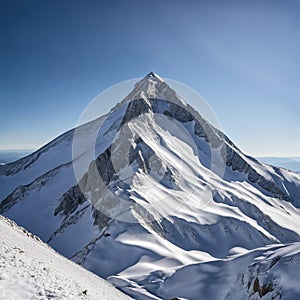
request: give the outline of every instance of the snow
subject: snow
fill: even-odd
[[[131,299],[116,289],[111,285],[102,279],[63,257],[41,241],[36,237],[7,219],[0,216],[0,230],[1,234],[0,255],[0,299],[10,300],[43,299],[90,299],[98,300],[101,299]]]
[[[156,74],[151,72],[145,76],[145,77],[135,84],[134,89],[122,100],[121,104],[125,104],[125,103],[130,101],[144,99],[148,104],[149,100],[147,99],[161,99],[175,103],[176,103],[182,106],[186,106],[185,102],[174,90],[169,87],[163,79]]]

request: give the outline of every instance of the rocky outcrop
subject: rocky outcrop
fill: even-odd
[[[247,162],[242,157],[233,147],[227,144],[223,144],[221,148],[220,153],[225,163],[229,167],[234,171],[238,171],[247,175],[249,181],[256,184],[265,191],[273,196],[283,200],[290,201],[291,203],[292,199],[282,191],[274,182],[265,178],[261,175]]]
[[[255,183],[266,191],[271,193],[274,197],[287,201],[292,201],[290,197],[281,191],[277,185],[274,182],[266,180],[263,176],[259,174],[252,168],[249,169],[248,177],[249,181],[253,183]]]
[[[70,165],[70,163],[68,163],[60,166],[42,175],[29,184],[19,186],[9,195],[2,201],[0,203],[0,212],[1,214],[8,210],[20,201],[22,201],[26,196],[26,195],[35,190],[37,191],[41,190],[44,186],[46,186],[48,182],[51,178],[56,176],[60,171],[62,169]]]
[[[81,205],[86,201],[86,199],[78,185],[76,185],[71,188],[63,195],[59,205],[54,211],[54,215],[60,214],[61,213],[65,215],[66,217],[70,215]]]
[[[143,99],[137,99],[139,100],[134,100],[129,103],[124,116],[121,122],[119,129],[125,124],[137,117],[150,111],[151,108],[147,102]]]

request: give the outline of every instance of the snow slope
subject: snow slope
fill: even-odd
[[[230,299],[233,288],[245,292],[237,295],[236,299],[255,299],[253,291],[257,289],[258,295],[264,280],[264,266],[270,251],[275,254],[279,248],[288,249],[300,242],[300,175],[281,168],[266,165],[244,154],[222,133],[207,122],[158,76],[151,73],[136,84],[132,92],[108,114],[64,134],[33,154],[14,163],[0,166],[0,212],[27,228],[60,253],[102,277],[106,278],[123,291],[137,299],[169,299],[179,297],[198,300],[203,295],[213,299]],[[249,279],[252,273],[248,270],[257,258],[263,257],[260,268],[256,269],[260,286]],[[284,279],[276,282],[276,292],[286,294],[289,284]],[[288,274],[294,270],[292,265],[283,265],[279,272],[274,266],[274,281],[279,273]],[[251,281],[249,288],[243,284],[242,273]],[[293,261],[297,261],[298,254],[292,255]],[[214,282],[223,288],[218,290]]]
[[[258,299],[277,299],[294,300],[299,299],[300,295],[299,279],[300,273],[300,242],[287,245],[272,245],[245,252],[241,254],[236,254],[225,259],[211,260],[179,268],[161,284],[162,298],[166,295],[168,297],[183,296],[189,299],[217,299],[236,300],[249,299],[253,300]]]
[[[60,255],[44,243],[37,237],[31,234],[24,229],[19,227],[13,222],[1,216],[0,217],[0,230],[1,234],[0,255],[0,299],[10,300],[29,299],[93,299],[97,300],[102,299],[131,299],[119,291],[102,279],[70,261]]]

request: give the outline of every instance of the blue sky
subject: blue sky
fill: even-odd
[[[299,112],[300,108],[300,1],[188,1],[157,1],[83,1],[28,1],[0,0],[0,91],[1,107],[0,130],[0,149],[20,149],[37,148],[75,125],[81,113],[91,100],[103,90],[121,81],[143,76],[151,70],[164,77],[179,81],[190,86],[204,96],[216,114],[225,133],[246,153],[256,156],[299,156],[300,142],[299,134],[300,130]],[[104,101],[98,115],[105,114],[119,99],[114,102]],[[198,103],[190,103],[196,107]]]

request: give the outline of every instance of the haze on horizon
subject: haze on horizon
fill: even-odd
[[[1,42],[0,55],[0,96],[1,100],[0,139],[0,149],[36,149],[67,130],[75,126],[83,110],[93,98],[106,89],[122,81],[143,76],[151,70],[163,77],[176,80],[186,84],[203,95],[217,116],[224,132],[246,153],[253,156],[299,156],[300,141],[299,137],[300,125],[299,117],[300,103],[299,79],[300,75],[300,38],[298,30],[300,26],[300,3],[296,1],[268,1],[243,2],[235,1],[170,1],[118,1],[113,3],[96,1],[0,1]],[[103,102],[99,116],[109,111],[120,99]],[[191,105],[198,109],[198,103],[191,101]]]

